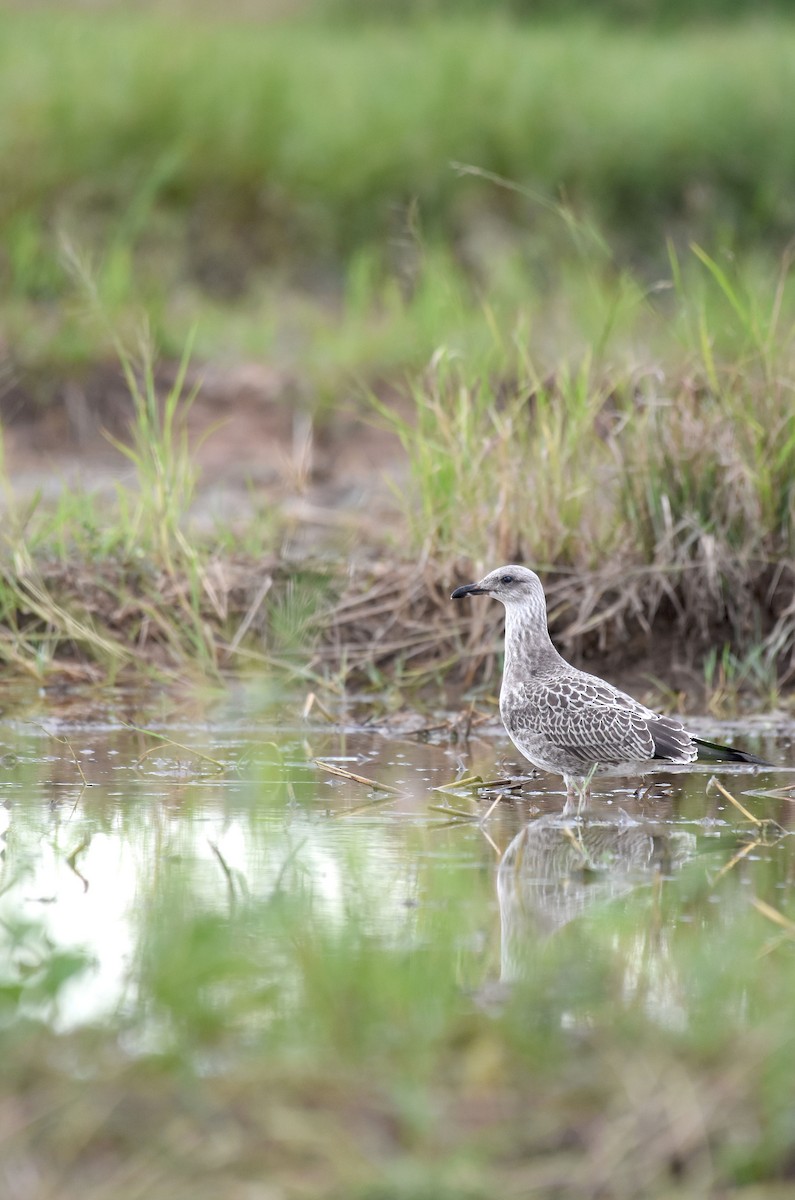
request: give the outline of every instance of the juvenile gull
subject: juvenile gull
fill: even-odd
[[[451,598],[485,594],[500,601],[506,609],[504,669],[500,697],[500,711],[503,722],[518,751],[538,768],[564,776],[569,803],[577,793],[584,802],[590,792],[590,780],[594,774],[633,774],[664,763],[687,764],[699,758],[715,761],[769,765],[750,753],[691,736],[679,720],[656,713],[595,675],[577,669],[563,659],[550,641],[545,596],[539,577],[525,566],[509,565],[495,569],[478,583],[457,587]]]

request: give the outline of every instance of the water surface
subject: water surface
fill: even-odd
[[[685,1020],[688,1000],[666,977],[666,934],[690,921],[705,947],[720,938],[731,944],[732,922],[756,900],[775,908],[778,893],[786,903],[795,869],[791,828],[792,731],[785,722],[753,722],[745,728],[704,727],[711,737],[732,737],[778,764],[776,770],[727,769],[719,778],[748,812],[744,813],[708,783],[712,769],[658,773],[649,788],[634,780],[600,782],[584,819],[564,819],[561,780],[529,773],[497,726],[486,724],[465,742],[439,718],[416,732],[400,732],[395,724],[337,726],[300,720],[294,709],[256,703],[243,692],[206,707],[145,703],[123,696],[90,702],[78,696],[7,701],[0,725],[0,793],[3,847],[0,923],[9,1018],[34,1015],[65,1029],[131,1010],[144,999],[149,948],[169,925],[170,904],[198,913],[231,914],[258,903],[257,952],[284,984],[297,969],[295,941],[281,921],[269,922],[270,901],[301,901],[301,925],[339,933],[351,921],[379,946],[413,948],[444,938],[456,949],[460,986],[480,1004],[531,971],[542,946],[596,918],[620,928],[628,988],[644,975],[649,1007],[667,1021]],[[631,897],[663,895],[678,902],[658,905],[653,946],[646,914],[633,931]],[[319,762],[383,783],[389,792],[333,773]],[[695,908],[684,902],[696,892],[700,898]]]

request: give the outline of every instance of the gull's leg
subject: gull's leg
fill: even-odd
[[[643,776],[639,785],[634,794],[636,799],[640,801],[647,801],[655,798],[655,792],[659,795],[665,796],[666,783],[655,779],[647,780],[647,776]]]
[[[578,791],[578,807],[577,811],[579,815],[586,809],[591,798],[591,782],[596,771],[596,764],[594,764],[586,776],[579,782]]]

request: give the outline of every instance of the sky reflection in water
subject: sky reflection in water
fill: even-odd
[[[627,929],[627,898],[642,891],[653,903],[660,890],[716,880],[728,868],[737,880],[733,897],[752,887],[752,864],[768,864],[783,888],[793,867],[791,837],[761,831],[716,792],[705,793],[709,772],[681,772],[658,776],[653,794],[638,798],[633,781],[604,782],[586,822],[561,820],[562,784],[547,776],[532,779],[493,806],[496,795],[433,791],[474,770],[488,780],[520,769],[505,738],[495,731],[464,746],[450,744],[442,732],[436,742],[366,730],[343,732],[311,726],[285,731],[253,716],[242,720],[221,707],[212,720],[151,720],[146,726],[172,740],[160,742],[113,719],[7,711],[0,725],[0,792],[3,853],[0,905],[8,983],[54,951],[86,953],[92,964],[60,989],[56,1003],[30,998],[26,1007],[64,1029],[108,1016],[134,1003],[147,920],[164,869],[183,863],[205,904],[223,911],[244,899],[265,899],[277,892],[300,895],[314,921],[343,928],[354,908],[374,938],[386,944],[409,946],[429,937],[421,913],[439,903],[449,908],[445,935],[458,941],[482,996],[527,975],[543,947],[567,926],[616,921],[628,990],[645,988],[648,1011],[673,1024],[684,1022],[687,1005],[671,969],[665,907],[660,907],[653,946],[647,931]],[[747,794],[788,785],[790,773],[741,771],[720,776],[753,815],[790,827],[790,799]],[[724,902],[699,907],[700,938],[729,935],[734,907]],[[401,789],[400,794],[383,795],[315,768],[316,757]],[[789,737],[753,743],[778,763],[789,762]],[[291,947],[283,942],[272,949],[289,973]],[[671,923],[691,920],[682,906],[668,905]]]

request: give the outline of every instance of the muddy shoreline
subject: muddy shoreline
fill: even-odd
[[[202,547],[202,561],[154,565],[128,553],[94,557],[37,554],[2,568],[7,585],[18,593],[4,620],[22,635],[51,621],[57,646],[46,669],[101,680],[111,654],[114,678],[144,661],[165,670],[178,668],[181,653],[166,614],[195,602],[216,670],[235,672],[259,661],[303,672],[335,688],[384,687],[389,681],[409,690],[446,686],[457,694],[494,690],[499,676],[501,614],[490,606],[466,613],[449,604],[450,589],[492,564],[407,554],[398,494],[407,484],[407,463],[397,435],[352,392],[333,409],[314,414],[298,383],[256,363],[229,368],[192,367],[185,388],[199,390],[185,417],[197,482],[187,522],[191,543]],[[795,582],[794,562],[742,564],[745,584],[729,595],[707,588],[705,605],[694,615],[690,579],[654,567],[640,568],[618,557],[597,572],[543,571],[553,633],[564,655],[632,691],[683,711],[727,712],[760,705],[764,688],[775,686],[778,702],[792,687],[795,653],[790,611]],[[45,406],[18,390],[7,391],[0,406],[5,432],[6,490],[0,503],[9,511],[57,503],[64,490],[88,497],[98,512],[118,486],[136,487],[130,463],[111,442],[127,436],[133,415],[129,393],[119,368],[103,364],[81,380],[69,379]],[[253,528],[276,530],[268,554],[247,553],[241,531]],[[56,620],[57,609],[98,634],[96,644]],[[165,364],[156,377],[161,393],[172,386],[177,367]],[[274,630],[280,610],[298,608],[288,632]],[[217,529],[231,530],[239,545],[222,546]],[[737,645],[737,627],[749,630],[746,645]]]

